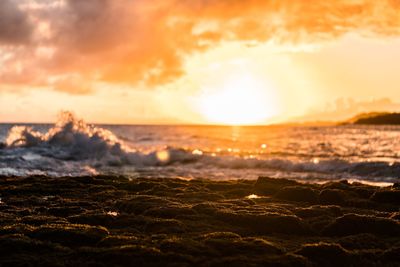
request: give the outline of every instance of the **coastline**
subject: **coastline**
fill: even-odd
[[[304,184],[292,180],[261,177],[257,181],[245,180],[219,181],[207,180],[186,180],[171,178],[146,178],[128,179],[122,176],[90,176],[54,178],[42,176],[33,176],[24,178],[1,176],[0,181],[0,248],[3,253],[0,257],[0,266],[160,266],[222,266],[220,264],[262,266],[269,265],[280,266],[331,266],[348,265],[371,266],[395,266],[400,264],[400,183],[385,187],[376,187],[369,185],[344,181],[334,181],[322,184]]]

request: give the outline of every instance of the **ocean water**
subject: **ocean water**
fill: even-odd
[[[71,113],[63,113],[54,125],[0,124],[0,175],[26,176],[36,174],[52,176],[69,176],[98,174],[125,175],[130,178],[141,177],[167,177],[220,179],[255,179],[260,176],[264,176],[295,179],[310,182],[323,182],[328,180],[345,179],[354,180],[383,185],[400,181],[400,127],[394,126],[323,126],[319,127],[299,126],[259,126],[255,127],[233,126],[154,126],[132,125],[91,125],[77,119]]]

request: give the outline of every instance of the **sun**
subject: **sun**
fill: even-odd
[[[276,94],[276,89],[263,79],[250,74],[242,74],[228,77],[220,84],[204,89],[199,101],[199,111],[208,122],[212,123],[228,125],[251,125],[264,123],[269,119],[277,115],[279,111]]]

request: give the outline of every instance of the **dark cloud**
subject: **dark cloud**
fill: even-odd
[[[14,44],[23,44],[29,41],[31,36],[32,30],[32,26],[29,22],[26,14],[24,13],[18,8],[17,3],[19,1],[5,0],[0,0],[0,45],[3,44],[13,45]]]
[[[82,79],[133,84],[144,83],[151,86],[170,82],[184,74],[182,67],[183,56],[202,51],[222,41],[240,41],[263,42],[272,39],[278,43],[296,44],[321,42],[339,37],[349,32],[358,32],[364,35],[398,36],[400,27],[400,0],[344,0],[332,1],[314,0],[302,1],[280,0],[249,0],[245,1],[233,0],[204,0],[200,1],[180,0],[112,0],[75,0],[55,1],[25,0],[24,14],[15,6],[14,2],[1,0],[0,5],[0,40],[25,42],[30,32],[27,15],[35,22],[35,42],[26,47],[26,51],[8,61],[9,67],[19,61],[21,66],[12,76],[13,68],[9,68],[6,76],[0,66],[0,82],[5,82],[4,77],[8,77],[7,82],[12,82],[11,76],[17,81],[19,75],[32,78],[35,83],[49,84],[48,77],[78,74]],[[46,56],[36,53],[39,47],[49,48],[53,52]],[[2,21],[13,21],[14,29],[2,26],[7,23]],[[41,8],[34,8],[34,4],[41,4]],[[40,29],[39,25],[46,26],[47,30]],[[6,17],[1,17],[2,11]],[[9,11],[5,12],[3,6]]]

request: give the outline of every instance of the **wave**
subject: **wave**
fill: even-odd
[[[63,112],[54,126],[44,133],[34,131],[31,127],[15,126],[10,130],[6,139],[6,147],[0,150],[0,173],[16,174],[12,170],[19,169],[27,170],[34,173],[44,173],[59,172],[72,174],[93,173],[104,166],[109,167],[132,166],[136,167],[182,165],[188,166],[193,163],[197,167],[211,167],[235,169],[263,169],[292,172],[341,173],[374,177],[397,177],[400,173],[400,164],[383,162],[351,162],[339,159],[312,161],[291,160],[283,158],[273,158],[261,159],[222,155],[208,154],[198,150],[188,150],[179,148],[167,147],[165,149],[144,153],[128,146],[120,139],[110,131],[103,128],[87,124],[83,121],[76,119],[71,112]]]
[[[154,166],[161,165],[166,165],[177,161],[184,162],[193,161],[193,156],[181,149],[167,148],[164,150],[147,153],[142,153],[129,147],[121,140],[110,131],[106,129],[87,124],[82,120],[76,119],[72,113],[68,112],[62,112],[59,117],[56,124],[45,133],[33,130],[33,127],[21,126],[14,126],[9,132],[5,144],[5,151],[23,154],[23,152],[30,152],[37,155],[60,160],[77,161],[85,161],[97,165],[105,164],[110,166],[121,165]]]

